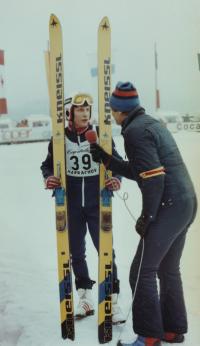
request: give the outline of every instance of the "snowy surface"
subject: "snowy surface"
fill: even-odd
[[[98,345],[97,332],[97,313],[89,318],[76,323],[76,338],[74,342],[68,340],[62,341],[60,334],[57,271],[56,241],[54,211],[54,202],[49,191],[44,190],[39,167],[47,152],[47,143],[34,143],[30,144],[0,146],[0,189],[1,193],[0,206],[1,213],[0,228],[0,332],[0,346],[43,346],[82,345],[93,346]],[[182,260],[182,268],[189,323],[189,331],[186,337],[185,346],[200,346],[200,285],[199,252],[200,236],[199,229],[200,221],[198,212],[196,220],[189,231],[186,245]],[[125,314],[129,314],[131,303],[131,293],[128,281],[129,269],[139,239],[134,230],[134,223],[123,202],[116,194],[113,202],[114,240],[114,246],[116,251],[119,275],[121,282],[120,302]],[[200,133],[176,133],[175,137],[192,176],[199,198],[200,194],[199,168],[200,158]],[[128,192],[127,204],[134,216],[139,217],[141,202],[141,197],[135,182],[124,179],[120,194],[121,198],[124,192]],[[132,338],[131,317],[131,312],[125,327],[113,327],[113,340],[108,345],[116,345],[118,338],[128,339]],[[87,255],[91,278],[97,281],[97,254],[88,236],[87,241]],[[123,142],[121,137],[115,137],[118,150],[123,154]],[[93,290],[93,297],[96,302],[96,312],[97,310],[97,284]],[[75,291],[74,297],[76,305],[77,299]]]

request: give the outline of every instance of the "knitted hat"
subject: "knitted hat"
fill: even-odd
[[[110,107],[114,110],[122,112],[128,112],[136,107],[140,104],[138,94],[136,89],[131,82],[118,82],[115,89],[112,94],[110,98]]]

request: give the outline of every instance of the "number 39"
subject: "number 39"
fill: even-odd
[[[87,169],[86,170],[91,168],[91,158],[89,154],[86,154],[81,157],[81,158],[83,166],[83,169]],[[73,160],[72,167],[73,170],[78,170],[80,168],[79,159],[77,156],[72,156],[71,155],[70,160]]]

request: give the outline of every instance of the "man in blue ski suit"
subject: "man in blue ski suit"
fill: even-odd
[[[130,271],[130,283],[134,298],[132,307],[133,321],[133,328],[138,337],[134,342],[128,344],[118,341],[119,346],[161,346],[161,340],[172,343],[179,343],[184,341],[184,335],[187,331],[187,318],[180,271],[180,261],[188,229],[194,220],[197,208],[197,202],[194,188],[186,167],[173,137],[169,131],[158,121],[145,113],[144,109],[140,105],[137,91],[131,82],[118,82],[110,100],[112,114],[118,124],[122,125],[122,134],[124,138],[124,144],[128,161],[121,161],[113,155],[109,155],[97,144],[91,144],[91,151],[94,161],[98,162],[102,160],[107,168],[123,176],[136,181],[141,191],[142,197],[142,212],[134,227],[141,237],[136,254],[133,260]],[[160,295],[158,295],[156,278],[159,277],[160,289]]]
[[[97,251],[99,247],[99,164],[93,161],[89,149],[89,143],[86,139],[85,135],[87,131],[92,129],[97,130],[99,129],[89,123],[91,115],[92,99],[90,95],[86,94],[75,94],[71,101],[71,107],[68,116],[68,126],[65,130],[66,140],[67,184],[68,212],[68,219],[70,243],[70,247],[72,258],[72,265],[75,277],[76,288],[80,299],[76,313],[77,317],[81,318],[95,313],[91,294],[92,287],[95,282],[90,279],[86,258],[86,249],[85,236],[88,229],[94,245]],[[42,163],[41,168],[47,189],[53,189],[60,186],[60,181],[57,177],[53,176],[53,156],[52,139],[49,144],[46,160]],[[124,323],[124,317],[117,302],[117,298],[119,291],[119,281],[117,275],[117,268],[115,262],[115,254],[113,250],[113,296],[112,294],[113,308],[112,319],[113,323]],[[107,189],[114,191],[118,190],[120,186],[121,177],[113,175],[112,178],[107,179],[106,184]],[[113,141],[113,154],[119,158],[121,157],[117,153]]]

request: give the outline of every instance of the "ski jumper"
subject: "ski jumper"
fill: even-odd
[[[88,129],[83,133],[79,135],[67,128],[65,129],[66,139],[66,151],[67,173],[67,189],[68,211],[68,220],[70,244],[70,248],[72,259],[72,265],[75,277],[76,288],[92,288],[94,281],[90,279],[86,258],[86,243],[85,239],[87,228],[97,252],[99,247],[99,165],[93,161],[90,152],[89,143],[85,138],[85,132],[89,130],[94,129],[92,125],[89,125]],[[46,178],[53,174],[53,154],[52,141],[50,141],[48,149],[48,154],[45,161],[42,163],[41,168],[44,178]],[[115,253],[113,249],[113,293],[119,293],[119,281],[117,275],[117,268],[115,262]],[[120,159],[120,157],[116,150],[113,141],[113,154]],[[116,176],[120,179],[122,177]]]

